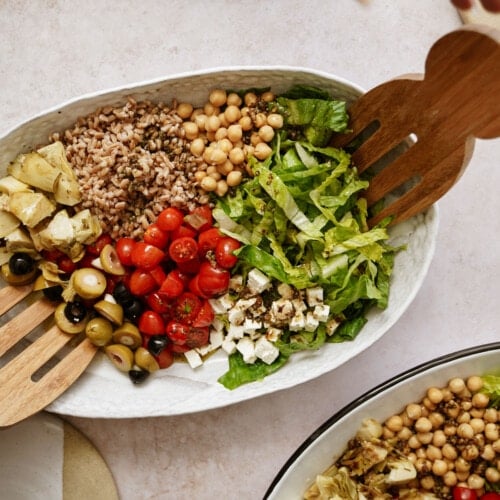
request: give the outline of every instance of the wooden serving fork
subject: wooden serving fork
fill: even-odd
[[[385,197],[385,207],[369,221],[372,226],[387,216],[393,216],[392,225],[425,210],[448,191],[460,177],[471,158],[475,138],[487,139],[500,136],[500,31],[480,26],[469,26],[444,36],[433,45],[427,56],[424,75],[403,76],[376,87],[360,97],[349,109],[351,134],[337,136],[332,145],[339,147],[346,146],[358,137],[361,143],[352,155],[352,161],[360,173],[372,167],[373,175],[366,193],[369,207]],[[408,148],[394,159],[388,160],[386,155],[406,142]],[[378,127],[365,141],[359,134],[364,130]],[[406,184],[406,191],[397,197],[388,195]],[[385,167],[380,167],[385,157]]]
[[[47,328],[42,334],[27,347],[9,360],[0,370],[0,426],[8,426],[16,423],[43,409],[52,402],[76,381],[95,356],[97,349],[86,337],[79,343],[68,348],[65,356],[55,357],[64,347],[75,341],[75,337],[63,332],[55,325],[45,325],[46,321],[50,322],[54,307],[53,303],[43,298],[39,298],[29,305],[0,327],[0,358],[40,325]],[[0,315],[5,314],[26,298],[32,291],[31,284],[18,287],[8,285],[0,290]],[[37,372],[49,362],[53,365],[46,372],[37,377]]]

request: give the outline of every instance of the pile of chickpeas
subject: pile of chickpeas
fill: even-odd
[[[452,378],[444,388],[431,387],[426,391],[426,395],[421,402],[408,404],[402,412],[387,419],[382,426],[382,439],[387,439],[408,457],[417,470],[417,487],[440,494],[440,498],[451,497],[451,491],[454,486],[463,486],[476,490],[479,496],[484,493],[485,481],[497,484],[500,480],[500,439],[499,432],[500,410],[489,407],[489,397],[481,391],[483,382],[480,376],[471,376],[465,380],[461,378]]]
[[[259,95],[253,92],[247,92],[242,98],[236,93],[228,93],[222,89],[214,89],[209,93],[208,100],[203,107],[195,108],[189,103],[179,103],[176,108],[177,114],[182,118],[185,137],[190,141],[190,152],[198,161],[198,169],[195,173],[195,180],[204,191],[214,193],[218,196],[224,196],[230,187],[239,186],[247,172],[246,159],[252,154],[259,160],[264,160],[273,152],[269,143],[273,140],[276,130],[283,127],[283,117],[278,113],[269,111],[268,106],[276,97],[270,90]]]

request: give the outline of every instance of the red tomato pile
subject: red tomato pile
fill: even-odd
[[[453,488],[453,500],[500,500],[500,493],[490,492],[483,495],[479,497],[474,490],[466,487],[457,486]]]
[[[232,269],[238,261],[233,252],[241,245],[237,240],[226,236],[213,226],[211,208],[203,205],[187,215],[175,207],[164,208],[155,222],[146,229],[142,241],[136,241],[131,238],[120,238],[115,245],[119,261],[128,269],[123,281],[133,296],[143,299],[145,307],[137,322],[146,348],[152,336],[166,336],[169,341],[168,346],[170,351],[179,353],[208,344],[209,338],[209,327],[215,316],[208,299],[225,293],[228,288]]]

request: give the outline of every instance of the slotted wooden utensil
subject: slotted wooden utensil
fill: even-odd
[[[439,39],[432,47],[427,56],[424,75],[403,76],[375,87],[355,101],[349,109],[351,134],[337,136],[332,145],[340,147],[347,146],[358,136],[361,144],[352,155],[352,161],[360,173],[372,167],[374,175],[365,194],[370,206],[382,199],[386,201],[385,208],[369,221],[372,226],[387,216],[393,216],[393,225],[425,210],[447,192],[460,177],[471,157],[475,138],[487,139],[500,136],[500,32],[490,28],[476,25],[462,28]],[[414,142],[401,154],[391,160],[386,155],[405,142]],[[370,127],[379,127],[366,140],[358,134]],[[392,192],[406,184],[404,194],[389,196]],[[381,159],[385,160],[385,166],[380,168]]]
[[[54,360],[54,356],[75,338],[61,331],[57,326],[53,325],[32,343],[0,368],[0,426],[9,426],[22,420],[45,408],[75,382],[95,356],[97,349],[86,338],[70,349],[67,355],[58,360]],[[0,327],[0,358],[52,315],[55,306],[49,301],[41,297]],[[0,290],[0,315],[4,314],[26,298],[32,291],[30,284],[21,287],[7,286]],[[56,364],[38,380],[33,375],[51,359]]]
[[[419,177],[417,184],[397,199],[370,221],[371,225],[388,215],[394,215],[393,223],[399,222],[426,209],[446,192],[458,179],[470,159],[474,138],[492,138],[500,135],[500,33],[478,27],[468,27],[444,36],[431,49],[427,58],[425,75],[398,78],[375,88],[357,100],[350,109],[352,133],[338,137],[333,145],[346,146],[371,124],[376,123],[380,126],[352,155],[353,162],[362,173],[409,137],[416,136],[417,142],[375,174],[366,193],[369,203],[373,204],[415,176]],[[71,340],[71,336],[61,332],[55,326],[50,328],[29,346],[0,369],[0,426],[11,425],[44,408],[65,391],[82,373],[94,357],[96,349],[86,338],[36,382],[32,375]],[[53,305],[41,298],[0,328],[0,357],[52,314]],[[31,287],[9,287],[0,290],[0,315],[8,311],[31,292]]]

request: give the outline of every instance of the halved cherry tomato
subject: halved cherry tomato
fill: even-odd
[[[500,500],[500,493],[493,492],[489,492],[481,496],[481,500]]]
[[[466,487],[456,486],[453,489],[453,500],[477,500],[477,496],[476,492],[472,489]]]
[[[209,340],[209,327],[198,327],[190,326],[188,330],[186,344],[188,346],[191,348],[201,347],[207,344]]]
[[[158,293],[167,299],[173,299],[181,295],[185,288],[185,284],[177,270],[171,270],[167,275],[165,279],[161,285]]]
[[[185,263],[192,260],[196,258],[198,254],[198,245],[195,239],[191,237],[182,237],[175,239],[170,243],[169,250],[169,254],[172,260],[177,263]]]
[[[73,262],[71,258],[65,255],[61,257],[57,260],[57,262],[58,268],[64,273],[71,273],[77,269],[77,263]]]
[[[238,257],[234,255],[234,251],[238,249],[241,245],[239,241],[231,237],[226,236],[220,239],[217,243],[215,250],[215,256],[217,264],[221,267],[225,269],[230,269],[234,267],[238,261]]]
[[[146,301],[149,307],[154,311],[160,314],[166,314],[170,312],[171,306],[171,302],[163,295],[159,291],[150,293],[146,297]]]
[[[131,256],[134,247],[136,243],[134,239],[127,237],[123,237],[118,239],[115,246],[118,257],[121,263],[126,266],[130,266],[133,264]]]
[[[42,250],[41,254],[45,260],[52,262],[56,262],[61,258],[65,256],[64,252],[58,249],[54,249],[50,250]]]
[[[144,233],[143,238],[144,242],[152,245],[158,248],[163,249],[165,248],[168,242],[169,238],[169,233],[161,229],[157,223],[151,223],[147,228]]]
[[[170,348],[172,352],[172,353],[181,354],[191,350],[191,347],[187,346],[189,345],[183,344],[184,345],[172,343]]]
[[[198,250],[199,254],[202,258],[206,258],[207,252],[210,251],[215,251],[217,244],[225,235],[217,228],[211,228],[200,233],[198,237]]]
[[[165,369],[171,366],[174,362],[174,356],[172,350],[170,346],[168,346],[168,347],[162,350],[158,355],[154,356],[159,365],[160,369]]]
[[[176,229],[171,232],[171,241],[183,237],[188,237],[195,238],[197,234],[197,232],[192,228],[184,224],[183,224]]]
[[[158,226],[164,231],[173,231],[178,229],[182,224],[184,219],[184,215],[182,211],[177,208],[173,207],[168,207],[163,210],[158,216],[157,221]]]
[[[197,273],[189,282],[188,287],[189,291],[190,291],[196,295],[201,298],[205,298],[205,299],[209,298],[209,295],[207,295],[203,292],[202,291],[199,286],[199,276]]]
[[[195,319],[200,311],[202,306],[202,303],[199,297],[194,294],[190,292],[184,292],[175,300],[174,312],[175,318],[179,321],[187,324],[191,324]]]
[[[176,345],[185,345],[187,340],[187,333],[190,326],[175,320],[168,322],[168,323],[165,331],[169,339]]]
[[[153,277],[148,271],[138,268],[131,273],[130,278],[127,284],[131,293],[136,296],[143,296],[157,289],[158,285]]]
[[[207,229],[212,226],[213,222],[212,212],[211,208],[207,204],[202,206],[198,207],[184,217],[184,222],[197,231],[203,231]]]
[[[198,313],[192,323],[193,327],[206,327],[210,326],[215,316],[213,309],[208,300],[204,300]]]
[[[153,268],[149,270],[149,274],[154,278],[158,286],[162,286],[161,285],[165,280],[167,275],[166,274],[163,268],[159,265],[158,265]]]
[[[146,270],[150,270],[157,266],[165,257],[165,253],[161,250],[153,245],[145,243],[146,242],[138,241],[134,246],[131,253],[131,258],[133,265],[139,268]]]
[[[211,264],[210,262],[206,261],[201,264],[199,273],[198,274],[198,285],[202,293],[207,296],[214,296],[226,292],[228,288],[230,279],[230,275],[229,271],[217,266]]]
[[[91,244],[86,247],[87,252],[91,253],[92,255],[97,256],[101,253],[102,249],[108,244],[112,244],[113,240],[109,234],[104,233],[99,236],[95,242]]]
[[[141,333],[148,335],[158,335],[163,334],[165,330],[165,326],[164,321],[162,317],[158,312],[151,310],[146,310],[140,315],[138,322],[138,327]]]
[[[200,261],[197,256],[196,258],[190,260],[186,262],[182,262],[176,263],[179,271],[186,275],[192,275],[198,273],[199,270],[201,265],[201,261]]]

